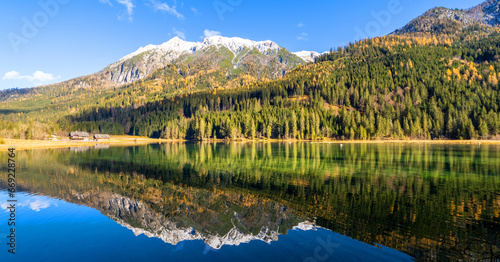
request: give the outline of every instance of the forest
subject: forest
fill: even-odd
[[[257,80],[244,74],[233,77],[219,70],[205,71],[200,66],[199,74],[204,76],[205,82],[196,82],[193,76],[185,75],[184,71],[171,66],[160,69],[145,79],[124,86],[95,88],[71,81],[53,90],[46,87],[20,93],[13,90],[5,91],[15,98],[0,102],[0,137],[39,139],[50,134],[61,134],[77,130],[95,133],[124,134],[179,140],[264,139],[316,140],[329,139],[352,140],[389,139],[500,139],[500,95],[498,81],[500,77],[500,32],[498,28],[467,28],[456,34],[410,33],[366,39],[331,51],[317,58],[315,62],[295,67],[282,78]],[[72,90],[70,83],[82,86]],[[44,95],[47,91],[54,95]]]
[[[255,83],[245,86],[226,89],[222,88],[150,102],[140,107],[118,107],[85,110],[66,119],[68,123],[112,122],[122,125],[126,134],[171,139],[204,140],[209,139],[248,139],[265,138],[309,140],[328,139],[355,139],[360,140],[393,138],[404,139],[498,139],[500,128],[499,102],[500,96],[498,81],[500,74],[500,37],[497,31],[489,33],[487,37],[465,32],[458,36],[442,36],[419,34],[398,36],[394,35],[360,41],[323,55],[314,63],[297,67],[280,80]]]

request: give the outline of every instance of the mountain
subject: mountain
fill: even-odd
[[[287,220],[294,216],[289,212],[283,212],[284,208],[280,206],[274,210],[270,210],[273,214],[277,221],[269,219],[264,219],[257,224],[260,230],[254,233],[247,228],[256,225],[248,224],[242,219],[242,215],[234,211],[230,218],[231,225],[224,225],[223,229],[218,229],[217,232],[212,232],[204,225],[205,219],[199,221],[193,220],[192,215],[189,224],[182,220],[176,221],[150,208],[141,201],[134,200],[114,193],[99,193],[97,197],[87,192],[82,194],[78,194],[74,196],[78,200],[74,200],[96,209],[116,222],[126,228],[130,230],[137,236],[143,234],[148,237],[161,239],[163,242],[175,245],[183,241],[201,240],[214,249],[219,249],[225,246],[236,246],[256,240],[267,242],[278,241],[278,236],[286,234],[288,230],[316,230],[318,227],[312,222],[295,219],[299,223],[291,228],[283,228],[288,225],[282,223],[283,220]],[[189,210],[189,206],[182,205],[182,208]],[[268,214],[262,214],[263,218]]]
[[[476,21],[489,25],[494,26],[500,25],[500,0],[491,0],[483,2],[475,7],[466,10],[466,14]]]
[[[500,24],[500,0],[488,0],[474,7],[464,10],[454,9],[450,9],[442,7],[437,7],[430,10],[412,21],[401,29],[395,31],[396,34],[401,34],[417,32],[438,33],[445,33],[452,34],[464,28],[469,28],[473,26],[486,27],[496,26]]]
[[[295,55],[299,57],[305,61],[308,62],[314,62],[315,58],[320,56],[320,53],[312,51],[302,51],[293,53]]]
[[[110,65],[100,72],[106,80],[118,84],[130,83],[142,79],[167,65],[172,64],[178,67],[185,66],[192,69],[202,60],[209,60],[200,69],[206,70],[216,68],[228,71],[232,74],[236,74],[242,71],[250,74],[258,78],[264,78],[275,79],[283,76],[286,71],[306,62],[311,62],[320,54],[313,52],[306,52],[292,53],[272,41],[263,41],[259,42],[235,37],[231,38],[219,36],[212,36],[201,42],[189,42],[176,37],[160,45],[149,45],[141,48]]]
[[[96,105],[121,106],[140,106],[146,102],[155,101],[179,95],[186,95],[205,90],[234,89],[281,78],[289,71],[312,60],[318,55],[314,52],[301,52],[297,55],[271,41],[263,41],[259,42],[240,38],[230,38],[216,36],[205,39],[201,42],[188,42],[176,37],[160,45],[150,45],[143,47],[113,63],[97,73],[72,79],[55,84],[25,89],[13,89],[0,91],[0,118],[11,119],[12,116],[25,120],[29,119],[48,121],[52,121]]]
[[[464,43],[460,37],[422,33],[418,37],[411,34],[390,36],[364,40],[317,58],[315,63],[299,66],[279,80],[260,82],[232,89],[203,92],[187,95],[181,95],[135,107],[125,107],[90,109],[69,121],[76,123],[89,122],[85,130],[89,130],[95,121],[107,121],[122,125],[127,134],[169,139],[203,140],[210,139],[306,139],[310,140],[333,139],[413,138],[424,139],[457,139],[496,138],[500,134],[498,99],[498,79],[500,75],[500,38],[495,29],[462,32],[473,38]]]
[[[1,91],[0,101],[19,98],[23,99],[30,96],[50,93],[50,96],[61,97],[61,93],[65,94],[71,90],[86,89],[106,89],[131,83],[151,76],[160,70],[159,74],[153,76],[152,79],[158,79],[167,76],[171,80],[178,80],[182,78],[194,77],[202,82],[198,86],[213,87],[223,87],[228,81],[233,80],[243,82],[250,79],[254,81],[280,78],[287,72],[299,65],[314,61],[320,53],[305,51],[293,53],[271,41],[254,41],[236,37],[230,38],[219,36],[214,36],[205,39],[201,42],[189,42],[176,37],[160,45],[150,45],[140,48],[136,51],[125,56],[96,73],[90,75],[79,77],[55,84],[25,89],[12,89]],[[218,74],[224,75],[226,79],[214,77]]]

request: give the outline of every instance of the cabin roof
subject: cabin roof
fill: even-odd
[[[86,132],[71,132],[70,135],[71,137],[75,136],[80,137],[89,137],[89,134]]]

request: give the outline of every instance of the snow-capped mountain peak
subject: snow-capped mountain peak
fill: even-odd
[[[170,40],[160,45],[159,48],[160,48],[165,51],[181,52],[185,52],[189,51],[193,52],[197,50],[196,49],[195,47],[199,46],[199,43],[190,42],[183,40],[178,37],[175,37]]]
[[[299,57],[305,61],[308,62],[314,62],[315,58],[321,55],[320,53],[312,51],[302,51],[293,53],[295,55]]]
[[[172,58],[175,58],[187,52],[191,52],[191,53],[195,52],[200,43],[195,43],[182,40],[178,37],[175,37],[162,44],[158,45],[149,45],[140,48],[136,51],[130,54],[123,57],[118,62],[122,62],[149,51],[159,52],[163,55],[171,52],[177,54]]]
[[[147,76],[159,69],[169,64],[175,64],[184,63],[186,58],[197,53],[192,59],[202,59],[214,54],[210,48],[215,48],[216,56],[230,60],[234,68],[243,67],[249,63],[259,63],[265,67],[273,64],[270,72],[268,78],[277,78],[283,76],[285,71],[299,64],[306,62],[313,62],[318,53],[305,51],[293,54],[289,52],[274,42],[269,40],[263,41],[254,41],[237,37],[212,36],[204,39],[202,42],[191,42],[175,37],[164,43],[159,45],[147,45],[111,64],[102,71],[108,80],[117,84],[131,83]],[[233,53],[231,55],[226,52],[217,52],[222,49],[226,49]],[[252,73],[258,76],[262,73],[258,70]],[[262,56],[251,51],[253,50],[259,51]],[[216,58],[213,63],[221,63]],[[248,57],[253,57],[253,59],[245,59]]]
[[[203,42],[191,42],[183,40],[178,37],[175,37],[164,43],[159,45],[149,45],[140,48],[134,52],[121,58],[118,62],[123,62],[134,57],[150,51],[162,53],[160,54],[163,55],[170,53],[176,54],[171,58],[174,59],[185,53],[193,53],[198,50],[202,50],[213,46],[220,47],[224,46],[225,47],[235,54],[237,54],[246,48],[254,49],[255,48],[264,54],[267,54],[269,50],[279,50],[281,47],[277,44],[269,40],[259,42],[236,37],[231,37],[233,38],[218,36],[213,36],[208,38],[205,38]]]
[[[224,46],[230,50],[235,54],[241,52],[245,48],[257,48],[261,53],[265,54],[269,50],[279,50],[281,47],[275,43],[269,40],[265,41],[260,41],[260,42],[234,37],[231,38],[219,36],[213,36],[205,39],[202,44],[202,49],[207,47],[214,46]]]
[[[141,47],[136,51],[132,53],[127,55],[120,59],[117,63],[119,62],[123,62],[124,61],[132,58],[145,52],[156,49],[158,46],[150,44],[151,45],[144,46],[146,47]]]

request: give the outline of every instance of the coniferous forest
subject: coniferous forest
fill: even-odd
[[[500,30],[495,27],[468,27],[452,35],[429,32],[397,34],[360,41],[323,54],[315,62],[297,66],[281,78],[273,80],[252,78],[241,75],[233,79],[222,71],[211,70],[204,83],[194,87],[189,83],[195,78],[172,65],[158,70],[148,78],[124,86],[71,89],[71,81],[51,87],[2,91],[3,95],[13,97],[13,101],[3,100],[0,110],[0,136],[31,139],[41,138],[40,134],[63,134],[76,129],[93,133],[126,134],[168,139],[198,140],[215,139],[284,139],[307,140],[332,139],[348,140],[393,139],[500,139],[500,95],[498,81],[500,77]],[[21,109],[11,109],[22,104]]]
[[[216,89],[147,103],[139,107],[126,107],[91,109],[70,117],[66,123],[78,123],[82,127],[104,121],[122,125],[124,133],[158,138],[195,140],[212,139],[268,138],[314,140],[327,138],[336,139],[356,139],[363,140],[380,138],[445,139],[486,139],[497,138],[500,131],[500,95],[498,81],[500,74],[500,35],[496,32],[485,32],[487,38],[465,31],[455,36],[439,36],[428,34],[396,35],[364,40],[322,55],[313,63],[297,67],[282,79],[253,84],[237,88],[221,90]]]

